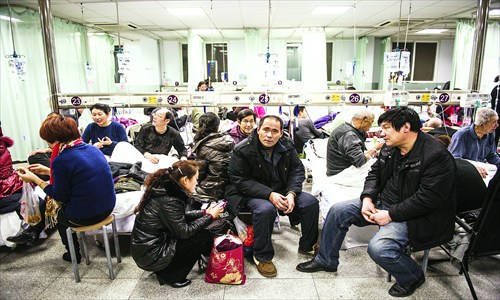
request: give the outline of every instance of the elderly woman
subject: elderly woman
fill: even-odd
[[[196,155],[196,161],[200,163],[200,170],[199,183],[196,189],[196,194],[193,198],[199,202],[207,202],[216,201],[223,198],[226,184],[230,181],[227,174],[227,170],[231,156],[232,151],[235,145],[233,139],[226,133],[218,133],[220,121],[219,117],[215,113],[208,112],[200,117],[199,124],[199,129],[194,138],[195,145],[193,151]]]
[[[174,119],[173,114],[168,109],[164,108],[154,113],[152,124],[144,125],[140,130],[136,138],[134,145],[137,150],[147,159],[154,164],[158,164],[160,158],[155,154],[161,154],[168,155],[172,147],[173,146],[177,151],[180,158],[187,158],[187,151],[180,133],[172,127],[168,125],[170,121]]]
[[[167,284],[175,288],[180,288],[188,285],[192,282],[186,278],[201,254],[209,255],[214,237],[205,229],[223,210],[223,206],[212,206],[205,210],[186,210],[188,199],[195,189],[199,172],[197,162],[184,160],[175,162],[169,169],[161,169],[150,175],[145,182],[145,192],[135,211],[137,215],[131,237],[132,241],[131,249],[133,258],[137,265],[143,270],[155,272],[160,285]]]
[[[100,149],[104,155],[111,156],[114,149],[117,143],[123,141],[127,142],[128,140],[124,127],[117,122],[109,120],[111,110],[109,106],[105,104],[100,104],[98,103],[91,106],[90,109],[94,123],[90,123],[83,132],[82,139],[85,143],[89,143]]]
[[[114,208],[116,199],[113,180],[109,166],[103,154],[95,147],[87,144],[82,141],[76,122],[71,118],[58,115],[47,118],[42,124],[40,130],[40,137],[53,149],[50,169],[41,165],[32,165],[18,170],[19,177],[24,181],[36,184],[49,196],[62,204],[57,215],[57,228],[67,251],[63,256],[64,260],[71,261],[66,233],[67,227],[78,227],[91,225],[102,221],[110,215]],[[75,233],[73,238],[78,264],[81,260],[78,242]],[[50,174],[50,184],[48,184],[32,172],[40,174]],[[26,240],[12,241],[18,243],[26,243]]]
[[[461,158],[481,162],[487,162],[500,167],[500,158],[497,153],[497,146],[495,143],[494,134],[495,130],[498,126],[498,120],[499,118],[497,112],[490,108],[479,108],[477,111],[474,123],[457,131],[452,138],[449,150],[455,158]],[[483,178],[488,174],[484,168],[477,166],[478,171]]]

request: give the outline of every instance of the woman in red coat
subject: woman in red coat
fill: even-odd
[[[0,201],[4,198],[12,195],[21,191],[23,183],[13,168],[12,160],[11,155],[8,149],[10,147],[14,144],[13,140],[7,137],[2,135],[1,130],[0,131]]]

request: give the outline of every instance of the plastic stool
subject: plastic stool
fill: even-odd
[[[80,227],[71,227],[67,228],[66,233],[68,240],[69,251],[70,253],[75,280],[76,282],[80,282],[80,275],[78,269],[78,267],[72,234],[73,232],[78,233],[82,242],[83,246],[83,250],[86,264],[89,265],[90,263],[87,245],[85,239],[84,233],[90,231],[98,230],[102,230],[103,237],[108,266],[109,273],[109,277],[112,281],[115,277],[113,270],[111,255],[107,233],[106,225],[112,224],[112,230],[117,260],[117,264],[121,262],[121,258],[119,244],[114,215],[111,214],[104,220],[96,224]]]

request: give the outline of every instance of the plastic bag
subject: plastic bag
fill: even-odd
[[[247,238],[247,225],[237,217],[236,216],[233,220],[233,222],[236,228],[239,238],[243,241]]]
[[[30,225],[34,225],[38,224],[41,220],[41,214],[39,208],[39,199],[30,183],[23,182],[22,196],[20,200],[21,210],[21,214],[25,222]]]

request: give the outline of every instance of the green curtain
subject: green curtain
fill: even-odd
[[[363,90],[365,89],[365,73],[364,73],[366,65],[366,52],[367,46],[369,42],[368,38],[364,37],[365,38],[359,38],[357,42],[356,57],[355,56],[356,63],[354,75],[353,85],[356,89]]]
[[[452,68],[452,78],[450,84],[450,88],[459,88],[465,90],[469,88],[469,78],[472,55],[472,49],[474,37],[475,26],[473,20],[459,20],[457,23],[455,38]]]
[[[390,37],[387,37],[381,41],[382,47],[380,63],[381,63],[380,73],[380,77],[379,90],[386,90],[389,86],[390,71],[384,66],[384,53],[392,51],[392,42]]]
[[[9,59],[5,58],[6,55],[12,55],[14,51],[10,31],[9,21],[0,19],[0,119],[4,135],[11,137],[14,141],[14,145],[10,150],[12,157],[14,161],[25,161],[29,152],[34,149],[48,147],[39,137],[38,129],[46,115],[50,112],[49,97],[42,37],[39,14],[32,10],[12,7],[12,17],[20,21],[12,22],[15,42],[16,53],[22,55],[27,64],[26,75],[21,78],[16,74],[15,69],[9,65]],[[1,7],[0,15],[8,16],[9,12],[7,7]]]
[[[89,34],[90,61],[89,62],[92,68],[90,72],[91,78],[87,78],[93,82],[88,82],[88,88],[90,93],[111,93],[116,91],[116,86],[114,80],[115,65],[113,53],[114,49],[114,41],[113,37],[107,34],[98,33],[100,34]]]
[[[29,153],[34,149],[47,147],[46,143],[39,137],[39,126],[50,111],[49,92],[46,72],[44,50],[39,13],[26,8],[12,7],[12,17],[20,21],[12,22],[16,53],[25,56],[21,59],[26,61],[26,74],[19,77],[10,60],[4,57],[8,55],[12,55],[14,51],[11,37],[9,21],[0,19],[0,120],[4,134],[14,139],[14,145],[10,150],[12,157],[14,161],[25,161]],[[76,24],[57,18],[53,18],[56,62],[61,93],[114,92],[114,58],[111,52],[113,48],[113,39],[108,35],[88,37],[87,30],[84,26]],[[93,85],[89,85],[86,68],[87,62],[93,66]],[[8,7],[0,7],[0,15],[9,16]]]
[[[490,93],[490,92],[494,85],[493,81],[495,76],[500,75],[500,23],[498,22],[488,24],[487,32],[482,65],[483,65],[482,69],[480,87],[480,91]]]
[[[89,62],[88,45],[87,30],[84,26],[66,21],[55,17],[53,20],[57,69],[61,93],[88,93],[85,68],[87,60]]]

